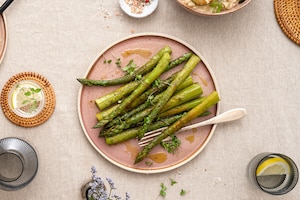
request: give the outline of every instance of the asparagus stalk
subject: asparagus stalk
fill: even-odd
[[[108,94],[94,100],[97,106],[100,110],[102,110],[112,105],[129,94],[135,89],[136,89],[139,84],[138,80],[133,82],[131,82],[113,91]]]
[[[127,97],[122,101],[119,105],[108,117],[101,121],[98,122],[103,125],[104,125],[108,123],[108,122],[116,117],[124,111],[127,106],[145,91],[152,83],[155,80],[165,71],[169,63],[171,58],[169,53],[164,53],[164,54],[154,69],[144,77],[143,81],[141,81],[140,85]]]
[[[164,54],[165,53],[169,53],[170,55],[172,51],[170,47],[168,46],[166,46],[163,48],[152,57],[147,63],[136,70],[131,74],[127,74],[119,78],[114,79],[110,80],[98,80],[86,79],[82,79],[78,78],[77,80],[82,84],[88,86],[105,86],[118,85],[130,82],[130,81],[134,80],[137,75],[143,75],[149,72],[153,69]]]
[[[119,134],[110,137],[106,137],[105,140],[107,144],[111,145],[126,141],[127,140],[137,137],[139,132],[139,127],[135,127],[135,128],[128,129]],[[149,126],[149,131],[155,130],[160,128],[168,126],[176,121],[184,115],[184,114],[185,113],[181,114],[166,118],[160,120],[154,123]]]
[[[191,110],[193,108],[200,103],[205,99],[205,97],[202,97],[192,100],[180,105],[173,108],[165,111],[161,113],[157,116],[162,117],[163,117],[175,115],[182,112]]]
[[[187,123],[195,118],[202,113],[207,110],[212,106],[216,104],[219,100],[219,96],[217,92],[215,91],[210,94],[210,95],[206,97],[204,101],[195,107],[191,110],[185,115],[170,126],[166,129],[159,135],[154,138],[148,145],[143,148],[141,152],[139,152],[135,160],[134,164],[141,162],[151,151],[156,145],[160,144],[162,140],[169,136],[173,134],[187,124]]]
[[[193,79],[191,75],[189,75],[184,81],[183,83],[178,86],[175,92],[176,93],[193,84],[194,83]]]
[[[149,126],[160,111],[171,97],[175,91],[178,86],[189,76],[191,72],[196,66],[200,61],[200,59],[197,55],[193,54],[183,68],[178,74],[175,79],[171,82],[170,86],[163,92],[164,94],[164,98],[160,99],[160,101],[156,104],[154,108],[151,112],[145,119],[143,127],[140,130],[139,138],[143,137],[144,133],[147,132]]]
[[[190,100],[196,98],[204,93],[199,83],[195,83],[180,91],[171,97],[167,103],[165,104],[161,110],[161,112],[163,112],[172,108],[183,103],[188,102],[185,100]]]

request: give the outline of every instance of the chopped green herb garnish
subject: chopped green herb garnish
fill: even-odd
[[[152,166],[153,164],[153,162],[147,161],[144,163],[148,166]]]
[[[128,64],[122,69],[124,71],[128,74],[133,75],[134,72],[136,67],[136,64],[133,63],[133,60],[130,60]]]
[[[214,0],[208,5],[213,8],[213,12],[216,13],[217,13],[221,12],[223,8],[223,4],[218,0]]]
[[[153,85],[157,87],[161,85],[161,80],[160,79],[156,79],[153,83]]]
[[[163,184],[165,183],[161,183],[160,187],[161,185],[161,187],[159,195],[163,197],[167,196],[166,195],[166,191],[167,189],[165,185]]]
[[[150,102],[154,99],[154,95],[150,95],[147,97],[147,101]]]
[[[183,196],[186,194],[186,190],[182,189],[181,188],[180,195]]]
[[[165,141],[161,142],[161,146],[169,153],[173,153],[174,154],[178,148],[180,146],[181,142],[175,135],[170,136],[171,138],[171,140],[169,141]]]
[[[141,80],[142,79],[142,75],[138,74],[137,76],[136,74],[135,80]]]
[[[118,67],[121,67],[121,59],[119,57],[115,63]]]
[[[106,59],[102,62],[105,64],[109,64],[113,61],[111,60],[106,60]]]
[[[172,186],[177,183],[175,180],[170,178],[171,183],[171,187]]]

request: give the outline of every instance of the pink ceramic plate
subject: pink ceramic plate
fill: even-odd
[[[103,138],[98,138],[99,130],[91,128],[97,123],[96,114],[99,111],[95,104],[94,100],[99,97],[117,88],[119,86],[107,87],[92,87],[82,86],[79,91],[78,108],[81,125],[86,136],[91,144],[102,156],[115,165],[127,170],[140,173],[157,173],[171,170],[183,165],[191,160],[203,150],[212,136],[216,126],[214,125],[199,128],[177,134],[181,141],[181,146],[179,150],[176,154],[169,154],[158,145],[145,160],[137,164],[134,164],[135,157],[141,149],[137,144],[137,140],[133,139],[129,141],[112,146],[108,146]],[[172,50],[172,58],[176,58],[187,52],[192,52],[198,55],[202,60],[194,70],[192,75],[194,80],[200,83],[204,91],[204,95],[208,95],[213,91],[218,90],[215,78],[209,66],[200,54],[192,47],[186,43],[176,38],[170,36],[159,34],[148,33],[135,35],[121,40],[113,44],[101,52],[94,62],[90,66],[85,76],[86,78],[95,79],[112,79],[121,76],[123,72],[114,64],[117,58],[120,58],[122,63],[125,65],[132,59],[139,66],[145,63],[152,56],[166,45],[170,46]],[[219,113],[219,104],[210,109],[211,115],[201,119],[202,120],[212,117]],[[133,52],[150,52],[150,55],[136,53],[128,54],[129,50]],[[104,62],[109,60],[112,60],[111,65]],[[197,119],[190,123],[193,123],[201,120]],[[175,70],[181,69],[179,65]],[[127,52],[126,57],[124,52]]]
[[[0,15],[0,64],[2,61],[5,53],[7,42],[7,38],[6,27],[6,23],[5,16],[4,15]]]

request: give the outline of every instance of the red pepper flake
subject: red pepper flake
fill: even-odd
[[[152,0],[125,0],[126,4],[130,7],[132,13],[137,14],[141,14],[143,11],[145,6],[146,6],[150,5]]]

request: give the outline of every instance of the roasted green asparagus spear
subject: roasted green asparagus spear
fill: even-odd
[[[163,107],[161,110],[161,112],[167,111],[168,110],[179,105],[187,102],[188,101],[196,98],[203,94],[203,92],[202,88],[200,84],[196,82],[184,89],[178,92],[171,97]]]
[[[131,74],[127,74],[122,77],[114,79],[108,80],[98,80],[86,79],[82,79],[78,78],[77,80],[82,84],[88,86],[105,86],[118,85],[130,82],[130,81],[134,80],[137,75],[143,75],[147,73],[153,69],[156,65],[163,55],[165,53],[169,53],[170,55],[172,51],[170,47],[168,46],[166,46],[163,48],[152,57],[147,63],[136,70]]]
[[[175,115],[179,113],[188,111],[190,110],[200,103],[205,99],[205,96],[201,96],[203,97],[200,97],[196,99],[189,101],[183,104],[179,105],[175,107],[165,111],[159,114],[159,117],[163,117]]]
[[[139,84],[139,82],[137,81],[133,81],[113,91],[108,94],[94,100],[97,106],[100,110],[105,110],[103,109],[107,108],[112,105],[132,92]]]

